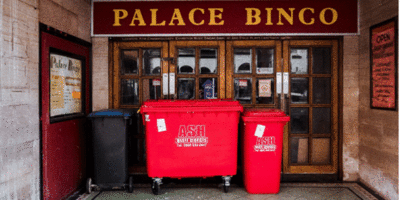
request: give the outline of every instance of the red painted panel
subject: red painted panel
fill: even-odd
[[[80,45],[44,32],[41,32],[41,99],[42,113],[41,117],[42,123],[42,134],[43,190],[43,199],[62,199],[74,192],[82,185],[86,176],[85,140],[86,136],[85,127],[85,117],[54,123],[50,123],[49,104],[50,78],[49,65],[50,47],[85,57],[85,70],[84,75],[85,79],[85,114],[88,114],[90,109],[89,104],[90,100],[89,96],[90,70],[90,48]]]
[[[172,35],[179,34],[201,35],[208,34],[342,34],[349,33],[353,34],[358,33],[358,5],[357,0],[327,0],[323,1],[307,0],[277,0],[273,1],[149,1],[113,2],[105,1],[93,3],[93,35],[145,35],[152,34]],[[293,18],[290,23],[286,18]],[[332,16],[336,14],[337,18]]]

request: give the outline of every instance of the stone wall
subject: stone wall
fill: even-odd
[[[40,0],[39,7],[39,21],[44,24],[48,25],[58,30],[62,31],[79,38],[87,41],[91,43],[91,37],[90,33],[91,29],[91,5],[90,0]]]
[[[342,150],[343,156],[342,160],[343,164],[343,181],[357,181],[359,177],[358,175],[359,169],[359,154],[358,150],[359,144],[358,116],[359,106],[359,87],[358,89],[359,80],[358,76],[359,72],[358,67],[359,63],[358,36],[344,36],[343,41],[343,92],[343,134],[342,138],[343,144]]]
[[[87,41],[91,42],[90,31],[90,0],[0,0],[0,89],[0,199],[40,199],[40,157],[39,88],[39,22],[40,22]]]
[[[0,57],[1,62],[0,67],[0,177],[0,199],[39,199],[40,191],[39,181],[40,177],[39,140],[39,83],[38,66],[39,58],[38,1],[34,0],[0,0],[0,6],[1,10],[0,17]]]
[[[103,109],[108,109],[109,103],[109,70],[108,72],[109,67],[108,42],[108,37],[94,37],[92,40],[93,63],[92,84],[93,85],[92,90],[92,107],[93,111],[97,111]]]
[[[398,127],[398,111],[391,111],[372,109],[370,107],[370,55],[369,28],[374,25],[392,18],[398,15],[398,0],[364,0],[360,1],[361,33],[359,39],[360,58],[359,73],[360,102],[359,117],[359,127],[360,143],[359,147],[360,167],[359,173],[361,182],[374,189],[387,199],[399,199],[398,190],[398,136],[399,132]]]

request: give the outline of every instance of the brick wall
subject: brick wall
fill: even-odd
[[[360,167],[359,175],[362,182],[377,191],[387,199],[399,199],[398,190],[398,111],[390,111],[370,109],[370,75],[369,28],[374,25],[380,23],[398,15],[398,0],[364,0],[360,1],[361,33],[359,39],[360,59],[359,72],[360,103],[359,116],[359,129],[360,143],[359,147]]]

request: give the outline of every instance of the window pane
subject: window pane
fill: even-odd
[[[257,49],[256,52],[256,63],[257,61],[256,69],[256,73],[259,74],[273,74],[274,70],[274,49]]]
[[[330,48],[313,48],[313,74],[330,74],[331,72],[331,55]]]
[[[143,101],[145,101],[149,99],[159,99],[161,96],[161,79],[143,79]]]
[[[259,104],[274,104],[274,79],[272,78],[268,78],[270,79],[257,79],[256,88],[257,86],[256,97],[256,103]]]
[[[195,49],[193,48],[181,48],[183,49],[178,49],[178,73],[183,74],[194,74],[195,72]]]
[[[239,103],[246,104],[251,104],[252,102],[252,82],[251,78],[241,78],[239,79],[235,79],[234,82],[234,86],[235,100],[237,100],[241,102]]]
[[[199,81],[199,99],[213,99],[217,98],[217,85],[218,79],[216,78],[200,78]]]
[[[313,108],[312,111],[313,119],[313,133],[316,134],[329,134],[331,131],[331,108]]]
[[[290,118],[291,128],[291,133],[294,134],[294,133],[301,134],[307,134],[309,131],[309,109],[307,108],[291,108]]]
[[[195,97],[194,89],[195,87],[195,79],[193,78],[179,78],[178,81],[178,99],[194,99]]]
[[[291,63],[291,73],[294,74],[308,74],[308,49],[291,49],[290,61]]]
[[[138,50],[125,50],[121,51],[121,73],[122,75],[127,74],[137,74],[138,72]]]
[[[216,74],[217,72],[217,49],[208,49],[203,48],[205,49],[200,49],[200,58],[199,62],[200,70],[200,74]]]
[[[121,82],[121,104],[126,105],[135,105],[139,104],[138,87],[138,80],[136,79],[122,79]]]
[[[145,75],[159,75],[161,72],[161,54],[160,49],[144,49],[143,52],[143,71]]]
[[[251,65],[252,61],[252,58],[251,49],[234,49],[234,63],[235,73],[242,73],[240,74],[247,73],[252,73],[251,69],[252,69]]]
[[[330,104],[331,102],[331,82],[330,78],[313,78],[313,103],[316,104]]]
[[[330,162],[330,139],[328,138],[314,138],[312,141],[312,164],[329,164]]]
[[[308,163],[308,138],[291,138],[290,143],[290,157],[291,163],[305,164]]]
[[[307,104],[308,102],[309,84],[308,78],[291,78],[291,103],[296,104]]]

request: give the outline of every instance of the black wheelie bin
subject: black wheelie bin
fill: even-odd
[[[92,140],[93,166],[93,179],[88,177],[86,184],[86,192],[90,193],[95,190],[128,189],[129,192],[133,192],[133,178],[129,177],[128,164],[128,152],[129,146],[128,137],[132,124],[132,117],[135,115],[134,110],[116,109],[110,109],[93,112],[87,116],[91,120],[92,131]]]

